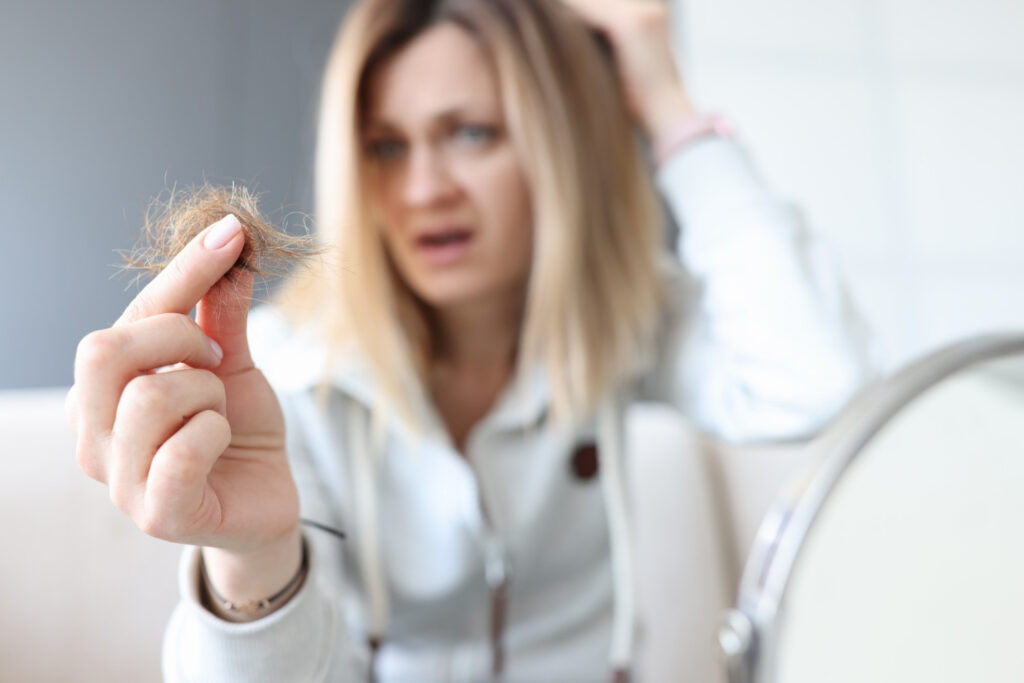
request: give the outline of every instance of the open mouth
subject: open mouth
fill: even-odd
[[[427,248],[436,248],[450,246],[468,242],[471,237],[471,232],[467,230],[454,229],[446,232],[421,236],[418,241],[419,246]]]
[[[460,228],[454,228],[421,235],[416,242],[419,251],[427,260],[437,265],[443,265],[453,263],[465,255],[472,240],[473,234],[471,230]]]

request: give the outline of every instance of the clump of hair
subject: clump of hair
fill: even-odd
[[[152,200],[146,211],[140,239],[132,249],[123,255],[126,269],[134,269],[153,275],[161,272],[193,238],[211,224],[229,214],[234,214],[242,225],[246,243],[233,269],[244,269],[265,280],[281,276],[306,257],[321,253],[309,231],[296,235],[277,229],[259,212],[259,196],[240,185],[216,186],[205,183],[201,186],[178,190],[173,188]]]

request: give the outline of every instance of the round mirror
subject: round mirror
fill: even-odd
[[[860,397],[826,433],[824,459],[767,515],[745,571],[738,606],[728,614],[719,636],[732,683],[867,683],[1018,681],[1024,676],[1024,621],[1024,335],[974,339],[929,355]]]

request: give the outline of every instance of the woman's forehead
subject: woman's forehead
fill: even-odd
[[[497,77],[488,55],[473,36],[454,24],[445,22],[424,31],[374,70],[368,85],[368,118],[370,123],[399,124],[404,121],[432,120],[472,112],[497,114],[502,109]]]

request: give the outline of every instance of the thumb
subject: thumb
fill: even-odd
[[[254,274],[242,268],[234,268],[208,291],[197,304],[196,321],[205,333],[220,345],[224,353],[221,364],[213,370],[219,375],[233,374],[253,368],[247,336],[247,318],[253,291]]]

